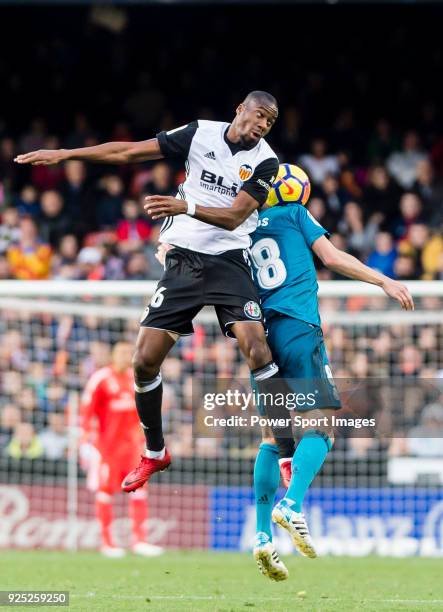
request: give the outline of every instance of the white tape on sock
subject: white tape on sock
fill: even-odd
[[[135,391],[139,393],[145,393],[151,391],[157,387],[161,384],[162,380],[161,374],[159,373],[156,377],[156,378],[151,381],[144,382],[139,385],[136,382],[134,385]]]

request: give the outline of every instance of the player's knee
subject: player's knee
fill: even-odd
[[[264,339],[259,338],[255,339],[255,338],[249,341],[246,348],[246,357],[251,368],[252,369],[256,369],[261,367],[267,364],[272,358],[269,347]]]
[[[156,357],[148,347],[137,347],[132,358],[132,363],[136,379],[151,379],[156,377],[159,371],[160,365]]]

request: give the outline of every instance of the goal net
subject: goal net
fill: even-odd
[[[362,401],[376,391],[377,415],[383,415],[382,436],[364,430],[357,434],[338,434],[334,448],[308,494],[305,506],[313,536],[322,554],[346,554],[443,555],[443,288],[440,283],[410,282],[416,305],[415,312],[401,312],[397,304],[387,299],[379,288],[351,282],[324,282],[320,284],[322,322],[332,369],[338,387],[358,387]],[[88,489],[79,454],[79,401],[88,379],[99,368],[109,363],[111,345],[120,340],[135,341],[141,315],[156,285],[149,282],[33,282],[1,281],[0,286],[0,547],[23,548],[93,549],[99,547],[99,529],[94,516],[94,496]],[[217,436],[205,437],[193,431],[196,397],[192,389],[196,381],[235,377],[247,381],[250,375],[235,342],[222,336],[212,309],[204,309],[194,323],[195,335],[179,339],[162,367],[164,386],[163,415],[167,443],[174,460],[172,469],[154,478],[148,487],[149,513],[147,528],[150,542],[170,547],[246,550],[252,545],[254,526],[252,476],[254,460],[260,440],[255,430],[241,436],[232,428]],[[126,546],[130,538],[125,495],[116,494],[113,530],[117,543]],[[285,533],[277,535],[281,552],[291,550]]]

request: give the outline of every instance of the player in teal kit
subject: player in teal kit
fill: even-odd
[[[301,385],[314,386],[319,391],[315,404],[304,416],[323,418],[332,414],[339,404],[327,358],[320,323],[317,295],[318,285],[313,260],[314,251],[328,268],[351,278],[378,285],[390,296],[398,300],[404,309],[413,309],[413,301],[405,286],[369,268],[350,255],[335,248],[327,238],[327,232],[301,204],[286,204],[283,200],[280,205],[263,210],[259,217],[259,226],[254,234],[251,253],[261,300],[268,327],[268,342],[283,378],[299,390]],[[279,558],[272,543],[271,518],[289,531],[297,548],[305,555],[315,558],[316,554],[302,511],[302,503],[309,486],[320,469],[333,443],[331,429],[326,425],[313,430],[305,431],[291,457],[280,455],[282,474],[287,474],[290,481],[286,497],[272,509],[280,478],[279,463],[279,448],[271,430],[265,429],[255,465],[254,481],[257,515],[257,535],[254,554],[261,572],[273,580],[285,580],[289,573]],[[157,256],[163,264],[167,245],[161,244]],[[292,476],[288,475],[292,463]]]
[[[398,300],[404,309],[413,309],[413,301],[406,287],[368,267],[352,256],[335,248],[327,238],[328,233],[301,204],[284,204],[263,210],[260,214],[258,227],[253,236],[251,254],[268,329],[268,343],[282,376],[293,390],[305,393],[315,388],[315,405],[296,408],[307,416],[318,419],[319,427],[304,431],[292,457],[279,457],[278,447],[270,429],[264,431],[254,470],[254,487],[256,503],[257,531],[254,554],[261,572],[273,580],[284,580],[288,574],[272,544],[271,519],[289,532],[296,547],[303,555],[314,558],[316,553],[302,510],[305,494],[322,465],[333,444],[333,433],[329,417],[341,405],[333,380],[323,339],[318,306],[318,286],[313,257],[314,252],[328,268],[348,277],[380,286],[388,296]],[[273,508],[274,499],[280,480],[279,460],[283,477],[292,473],[285,497]]]

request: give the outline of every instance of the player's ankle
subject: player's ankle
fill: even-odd
[[[292,462],[292,457],[280,457],[278,461],[280,466],[284,463],[289,462],[287,461]]]
[[[160,459],[164,459],[166,450],[164,446],[163,449],[159,451],[154,451],[147,449],[146,448],[145,455],[148,458],[162,460]]]

